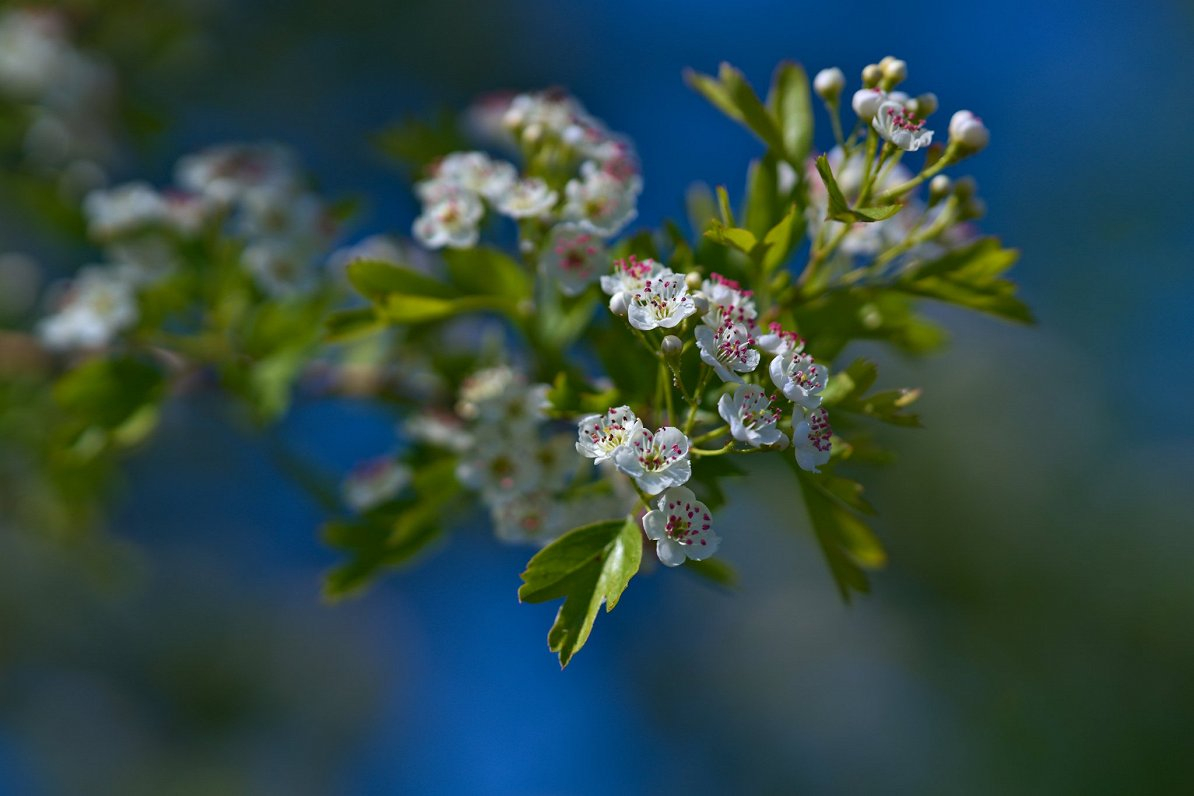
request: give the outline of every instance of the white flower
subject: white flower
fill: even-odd
[[[325,203],[315,194],[308,192],[297,193],[287,188],[267,185],[246,188],[241,198],[241,212],[237,218],[236,231],[246,238],[286,238],[298,245],[320,248],[331,238],[334,231]]]
[[[859,119],[865,122],[870,122],[875,116],[878,109],[886,97],[881,90],[872,88],[864,88],[855,92],[852,98],[852,108]]]
[[[796,461],[802,469],[816,473],[820,472],[817,468],[829,461],[831,454],[831,442],[832,430],[829,424],[827,412],[822,407],[812,412],[794,426],[793,443]]]
[[[660,327],[665,328],[674,328],[685,318],[695,313],[696,308],[691,297],[687,293],[687,287],[683,275],[670,274],[645,280],[641,288],[632,295],[627,314],[628,320],[633,327],[644,331]]]
[[[718,403],[718,412],[730,427],[731,435],[736,439],[756,447],[761,447],[780,443],[784,436],[777,427],[780,416],[780,410],[771,408],[770,404],[774,397],[769,398],[760,386],[742,384],[735,388],[734,393],[722,395]]]
[[[824,366],[815,363],[811,355],[791,349],[773,358],[769,370],[773,382],[788,399],[807,410],[813,410],[821,405],[821,393],[827,383],[828,371]]]
[[[411,480],[411,469],[390,457],[380,457],[362,462],[353,468],[342,484],[342,493],[345,503],[356,512],[365,512],[394,498]]]
[[[747,329],[741,325],[726,321],[715,330],[705,325],[698,326],[695,332],[695,337],[702,361],[714,368],[715,372],[723,382],[742,382],[742,378],[737,374],[754,371],[757,367],[761,356],[758,351],[750,347],[754,342]]]
[[[134,284],[148,284],[156,282],[173,272],[179,262],[175,247],[171,240],[161,235],[151,233],[122,239],[109,245],[106,249],[107,257],[114,267],[121,271],[121,275]]]
[[[456,152],[448,155],[442,159],[434,169],[435,181],[458,187],[490,199],[495,199],[507,193],[517,180],[517,171],[513,165],[505,161],[492,159],[484,152]]]
[[[539,487],[549,491],[562,490],[571,482],[576,473],[580,463],[575,453],[575,443],[571,435],[565,433],[552,435],[540,444],[535,453],[541,472]]]
[[[990,134],[988,129],[984,124],[981,119],[968,110],[962,110],[955,113],[951,118],[948,129],[951,140],[955,140],[967,150],[978,151],[986,147],[989,142]]]
[[[478,371],[469,376],[461,386],[457,410],[462,417],[499,424],[515,433],[525,432],[545,418],[549,403],[546,396],[550,386],[544,384],[526,385],[523,375],[504,364]]]
[[[804,340],[794,332],[785,331],[778,322],[772,322],[769,326],[769,332],[761,335],[757,338],[757,345],[762,351],[774,355],[782,354],[790,350],[800,352],[804,347]]]
[[[541,265],[545,273],[554,279],[563,293],[570,296],[578,295],[598,278],[600,272],[608,261],[606,251],[601,239],[573,224],[560,224],[553,227],[544,249]]]
[[[235,144],[214,147],[180,158],[175,171],[175,181],[185,190],[199,194],[218,204],[226,204],[239,200],[247,190],[253,187],[270,186],[285,190],[295,190],[301,181],[295,157],[291,151],[279,145],[266,143],[253,145]]]
[[[266,239],[247,246],[242,253],[242,261],[258,286],[268,295],[275,298],[289,298],[312,290],[316,285],[316,275],[309,250],[302,247],[290,245],[287,241],[279,239]]]
[[[83,269],[70,286],[60,310],[39,322],[37,334],[46,346],[53,349],[96,348],[107,345],[119,332],[133,325],[139,316],[133,286],[117,272],[101,267]]]
[[[626,444],[615,452],[613,460],[618,469],[633,477],[641,489],[649,494],[654,495],[671,486],[677,486],[687,482],[691,475],[691,463],[689,459],[689,438],[677,428],[668,426],[659,429],[653,434],[642,427],[627,440]]]
[[[474,450],[460,459],[456,469],[457,479],[465,486],[480,492],[488,504],[493,505],[516,499],[536,489],[542,476],[538,459],[527,450],[519,448],[515,441],[496,434],[491,436],[479,436]]]
[[[656,509],[644,514],[642,524],[648,538],[657,542],[656,552],[661,562],[666,566],[673,567],[682,564],[686,559],[703,560],[713,555],[720,545],[720,538],[712,529],[712,517],[707,507],[696,499],[692,491],[684,487],[673,487],[664,492],[656,505]]]
[[[738,282],[726,278],[716,273],[712,273],[709,278],[702,283],[701,292],[708,300],[710,307],[703,317],[704,322],[710,326],[717,327],[728,321],[742,325],[753,335],[756,329],[757,310],[751,292],[742,290]]]
[[[631,297],[642,289],[647,280],[658,277],[669,276],[673,274],[671,269],[652,259],[648,258],[640,261],[633,254],[627,258],[613,261],[613,275],[604,275],[600,277],[602,291],[611,296],[611,310],[613,297],[623,296],[628,306]]]
[[[491,516],[496,537],[501,541],[514,544],[531,543],[543,545],[560,535],[566,529],[565,524],[574,520],[551,494],[541,491],[520,495],[517,499],[499,502],[491,507]]]
[[[540,178],[527,178],[517,182],[496,198],[496,209],[501,213],[513,218],[532,218],[547,215],[556,204],[559,195]]]
[[[88,221],[89,232],[95,238],[106,239],[138,231],[148,226],[163,223],[169,219],[168,205],[159,193],[146,183],[134,182],[108,189],[92,191],[84,200],[84,211]]]
[[[459,193],[443,199],[424,208],[424,212],[414,221],[413,230],[415,238],[427,248],[468,248],[476,244],[479,236],[478,225],[484,211],[480,200],[468,193]]]
[[[474,445],[473,438],[456,415],[449,412],[437,412],[433,410],[428,410],[409,418],[402,424],[402,431],[412,440],[458,453],[463,453]]]
[[[611,459],[632,439],[637,439],[642,428],[642,423],[626,405],[612,408],[603,414],[596,414],[585,417],[578,423],[578,438],[575,444],[576,451],[587,458],[592,458],[595,464]]]
[[[845,76],[841,69],[836,67],[819,70],[814,78],[813,87],[817,95],[827,102],[836,102],[845,86]]]
[[[915,151],[930,144],[933,136],[933,131],[924,129],[925,121],[915,119],[909,114],[902,103],[888,99],[879,105],[872,122],[872,126],[885,140],[906,151]]]
[[[641,190],[641,179],[637,175],[622,180],[591,162],[586,162],[582,167],[582,178],[570,180],[565,187],[566,201],[563,211],[564,218],[575,221],[588,231],[603,237],[614,236],[637,216],[636,203],[638,194]]]

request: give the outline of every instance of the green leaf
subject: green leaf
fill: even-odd
[[[470,149],[471,144],[459,132],[455,114],[448,111],[441,111],[428,121],[410,116],[380,132],[374,137],[374,144],[384,154],[415,171],[421,169],[452,152]]]
[[[995,237],[980,238],[968,245],[949,252],[934,260],[913,268],[895,283],[896,288],[908,293],[959,305],[1017,322],[1032,323],[1034,319],[1030,309],[1015,296],[1016,288],[1015,283],[1000,277],[1017,262],[1019,251],[1004,248]]]
[[[862,395],[877,381],[878,371],[877,366],[874,362],[860,358],[855,360],[846,368],[832,374],[822,393],[822,403],[827,406],[832,406]]]
[[[452,298],[458,294],[452,287],[432,277],[407,267],[383,261],[357,260],[348,264],[346,271],[350,283],[367,298],[375,302],[383,301],[392,294],[441,298]]]
[[[325,320],[325,339],[329,342],[343,342],[369,335],[381,330],[385,326],[373,307],[360,307],[334,313]]]
[[[615,386],[600,392],[593,391],[576,373],[569,371],[559,372],[546,396],[553,409],[564,413],[579,414],[604,413],[611,407],[618,405],[619,393]]]
[[[846,369],[832,375],[822,395],[824,405],[839,410],[865,415],[891,424],[908,427],[921,427],[918,415],[903,410],[919,398],[921,390],[902,388],[865,395],[877,379],[877,366],[872,362],[858,358]]]
[[[764,237],[773,226],[780,212],[778,194],[778,179],[776,162],[774,156],[769,155],[760,160],[752,161],[748,170],[746,198],[743,225],[757,237]]]
[[[749,230],[735,227],[728,227],[713,219],[704,233],[705,237],[722,245],[730,246],[749,256],[753,253],[759,242]]]
[[[791,165],[799,172],[803,171],[805,161],[812,147],[814,127],[810,88],[807,76],[801,65],[791,62],[786,62],[779,65],[773,78],[771,92],[768,98],[768,107],[778,124],[782,145],[780,150]]]
[[[493,311],[514,315],[518,309],[511,303],[498,297],[473,296],[455,299],[444,299],[416,296],[391,295],[378,309],[392,323],[417,324],[431,322],[470,312]]]
[[[573,530],[551,543],[532,558],[522,576],[523,584],[518,591],[519,601],[536,603],[565,598],[548,636],[549,649],[558,654],[562,669],[586,642],[599,609],[604,602],[607,614],[616,606],[629,581],[639,569],[642,553],[642,534],[636,521],[632,518],[596,523]]]
[[[727,227],[736,227],[736,222],[729,196],[725,186],[719,185],[716,190],[718,209],[722,224]]]
[[[795,469],[815,536],[823,552],[843,600],[849,602],[854,592],[869,592],[869,582],[864,570],[882,568],[886,562],[886,554],[870,527],[843,503],[837,492],[843,491],[839,485],[831,489],[821,483],[822,477],[800,470],[793,460],[788,463]]]
[[[786,262],[802,237],[804,228],[804,219],[793,203],[781,220],[765,234],[762,244],[767,247],[762,262],[763,275],[768,276]]]
[[[165,379],[156,366],[137,358],[123,357],[92,359],[64,375],[53,387],[54,402],[71,416],[72,424],[81,428],[97,427],[110,431],[117,429],[148,404],[157,403],[165,392]]]
[[[724,61],[720,66],[717,79],[691,70],[685,72],[686,82],[729,117],[743,124],[770,148],[778,152],[784,152],[784,143],[776,120],[751,87],[741,72]]]
[[[503,297],[516,302],[530,297],[532,288],[532,278],[521,265],[499,250],[488,247],[476,247],[467,249],[446,249],[443,256],[452,282],[465,294]]]
[[[835,178],[825,155],[821,155],[816,160],[816,167],[825,185],[828,196],[828,219],[849,223],[858,222],[872,222],[891,218],[903,208],[899,203],[883,206],[851,209]]]

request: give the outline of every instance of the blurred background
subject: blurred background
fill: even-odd
[[[681,216],[684,191],[697,179],[739,190],[758,144],[682,84],[684,66],[709,72],[728,59],[762,87],[779,59],[843,68],[855,88],[860,67],[890,53],[909,62],[909,91],[936,91],[945,113],[970,107],[993,130],[990,149],[967,164],[990,208],[982,227],[1024,252],[1014,274],[1040,323],[1025,329],[941,309],[955,340],[944,356],[909,362],[878,351],[881,385],[922,385],[924,430],[888,432],[897,465],[865,475],[891,560],[866,599],[842,605],[784,473],[756,471],[725,512],[723,556],[740,570],[741,588],[723,593],[681,572],[643,572],[565,673],[544,643],[556,605],[519,606],[515,595],[528,550],[500,546],[477,522],[358,600],[329,607],[318,598],[319,577],[335,558],[316,538],[322,511],[280,472],[271,444],[245,431],[214,397],[177,402],[119,484],[102,533],[64,547],[12,532],[0,539],[0,794],[1180,793],[1194,791],[1194,509],[1189,486],[1194,475],[1194,226],[1182,180],[1193,173],[1194,107],[1183,79],[1194,42],[1194,10],[1188,2],[968,4],[963,3],[651,2],[292,0],[61,3],[85,19],[135,106],[125,109],[141,131],[109,155],[113,177],[165,183],[178,156],[212,142],[275,139],[295,145],[326,192],[367,200],[354,234],[408,231],[417,209],[407,182],[367,145],[369,135],[405,114],[464,105],[481,92],[565,85],[610,126],[637,141],[646,180],[637,227]],[[278,431],[292,447],[337,472],[392,447],[392,419],[361,404],[300,401]],[[87,257],[38,228],[4,183],[1,247],[64,263]]]

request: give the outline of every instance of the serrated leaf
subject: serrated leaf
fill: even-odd
[[[839,497],[820,483],[819,477],[801,470],[793,461],[789,461],[797,476],[814,534],[825,557],[843,600],[849,602],[855,592],[865,593],[869,591],[869,582],[864,570],[881,568],[886,562],[886,554],[877,538],[866,522],[844,505]]]
[[[1016,250],[1004,249],[996,238],[980,238],[968,245],[949,252],[936,259],[914,267],[894,284],[898,289],[916,295],[952,303],[1015,321],[1026,323],[1035,322],[1030,309],[1015,296],[1016,284],[999,277],[1017,261],[1019,254]]]
[[[814,127],[810,88],[807,76],[801,65],[791,62],[784,62],[778,67],[774,76],[768,106],[779,127],[782,144],[781,151],[789,163],[801,171],[812,146]]]
[[[379,308],[384,317],[393,323],[418,324],[441,320],[457,315],[471,312],[492,311],[502,312],[511,315],[516,314],[516,307],[508,301],[497,297],[473,296],[454,299],[444,299],[416,296],[391,295]]]
[[[878,373],[878,367],[874,362],[860,358],[854,360],[848,367],[831,375],[828,383],[822,393],[822,401],[827,406],[832,406],[861,395],[872,386],[877,379]]]
[[[384,301],[390,294],[395,294],[441,298],[451,298],[459,294],[449,285],[408,267],[383,261],[369,260],[356,260],[347,265],[346,272],[349,282],[364,296],[374,302]]]
[[[764,276],[768,276],[786,262],[795,248],[803,234],[804,224],[804,219],[793,203],[781,220],[767,232],[762,242],[766,249],[762,262],[762,268]]]
[[[381,330],[385,326],[373,307],[361,307],[336,312],[330,315],[325,321],[325,338],[328,342],[339,343],[363,337]]]
[[[730,246],[749,256],[753,253],[759,242],[749,230],[735,227],[727,227],[713,219],[704,233],[705,237],[715,241],[723,245]]]
[[[503,252],[489,247],[475,247],[467,249],[446,249],[443,255],[452,283],[463,293],[473,295],[496,296],[516,302],[531,297],[532,278],[523,267]]]
[[[778,179],[776,162],[773,156],[769,155],[763,159],[752,161],[748,171],[743,226],[757,237],[764,237],[775,223],[777,217],[781,211],[778,206]]]
[[[164,393],[165,383],[163,375],[158,368],[146,361],[132,357],[121,356],[112,358],[95,358],[66,373],[53,387],[54,402],[71,415],[71,420],[81,428],[91,426],[112,430],[118,428],[148,404],[156,403]]]
[[[899,203],[882,206],[851,209],[833,174],[826,155],[821,155],[816,160],[816,167],[827,190],[828,200],[827,220],[835,220],[848,223],[877,221],[892,217],[903,208]]]
[[[519,601],[536,603],[565,598],[548,636],[549,649],[558,654],[562,669],[586,642],[600,607],[604,602],[607,614],[616,606],[629,581],[639,569],[642,553],[642,533],[633,518],[591,524],[575,529],[551,543],[531,559],[522,575],[523,584],[518,591]]]
[[[685,72],[686,81],[726,115],[744,125],[770,148],[778,152],[783,151],[784,145],[776,120],[746,80],[741,72],[724,61],[720,66],[717,79],[691,70]]]

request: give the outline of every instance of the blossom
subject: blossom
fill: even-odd
[[[770,406],[775,397],[768,397],[761,387],[754,385],[739,384],[732,394],[723,394],[718,403],[718,412],[730,427],[731,435],[736,439],[756,447],[760,447],[780,443],[784,436],[777,427],[781,411]]]
[[[516,182],[503,193],[496,197],[496,207],[499,212],[513,218],[531,218],[547,215],[555,205],[559,195],[540,178],[528,178]]]
[[[817,468],[829,461],[831,454],[831,442],[832,430],[829,424],[826,410],[820,407],[801,420],[795,425],[793,435],[793,445],[797,463],[802,469],[816,473],[820,472]]]
[[[701,291],[710,304],[709,309],[703,316],[704,323],[716,328],[724,322],[730,321],[745,326],[753,336],[756,326],[757,310],[751,292],[742,290],[738,282],[724,277],[716,273],[712,273],[709,278],[702,283]]]
[[[188,192],[199,194],[218,204],[227,204],[239,200],[249,188],[267,186],[287,190],[296,189],[300,181],[296,160],[291,150],[276,144],[236,144],[217,146],[183,157],[176,166],[175,179],[178,185]]]
[[[628,305],[630,297],[641,290],[649,279],[673,275],[673,270],[650,258],[639,260],[631,254],[628,258],[615,260],[613,264],[613,274],[600,276],[600,284],[603,292],[611,296],[611,309],[613,297],[623,296]]]
[[[981,119],[968,110],[962,110],[955,113],[951,118],[948,128],[950,139],[955,140],[964,148],[971,151],[977,151],[986,147],[989,142],[990,135],[989,131]]]
[[[564,433],[552,435],[540,443],[534,454],[541,472],[539,484],[540,488],[552,491],[563,490],[572,480],[578,469],[579,461],[575,454],[575,443],[571,435]]]
[[[431,182],[446,186],[454,186],[490,199],[496,199],[507,193],[514,185],[517,180],[517,171],[511,163],[505,161],[492,159],[485,152],[454,152],[444,157],[434,168],[434,178]]]
[[[527,385],[523,376],[508,366],[502,365],[478,371],[467,378],[462,385],[457,410],[462,417],[498,424],[515,433],[523,433],[543,419],[549,404],[547,397],[549,386],[545,384]]]
[[[438,411],[429,409],[408,418],[401,426],[401,430],[412,440],[458,453],[463,453],[474,445],[473,437],[465,428],[458,416],[448,411]]]
[[[139,317],[133,286],[117,272],[107,268],[93,267],[82,270],[70,286],[60,309],[40,322],[37,331],[40,338],[47,347],[55,349],[94,348],[105,346],[121,331],[132,326]]]
[[[845,75],[839,67],[832,67],[819,71],[813,79],[813,88],[816,94],[827,102],[836,103],[845,85]]]
[[[685,318],[696,312],[696,308],[691,297],[687,293],[687,286],[682,275],[669,274],[653,278],[646,279],[640,289],[633,294],[629,303],[627,315],[629,323],[635,328],[645,331],[659,327],[672,328],[676,326]]]
[[[578,295],[598,278],[600,266],[608,262],[606,250],[601,239],[573,224],[560,224],[553,227],[545,246],[541,264],[544,272],[554,278],[563,293],[570,296]]]
[[[242,261],[258,286],[268,295],[275,298],[288,298],[314,289],[316,282],[310,252],[302,247],[292,245],[283,239],[265,239],[247,246],[242,253]]]
[[[603,414],[595,414],[582,418],[578,425],[578,438],[575,444],[576,451],[583,456],[593,459],[595,464],[612,459],[630,440],[638,438],[642,428],[642,423],[628,406],[611,408]]]
[[[414,236],[421,243],[429,248],[468,248],[476,244],[479,234],[477,226],[484,212],[480,200],[468,193],[460,193],[443,199],[424,208],[424,212],[415,221],[413,227]]]
[[[915,119],[905,108],[902,102],[889,99],[880,104],[872,121],[872,126],[885,140],[906,151],[915,151],[931,143],[934,131],[924,129],[924,121]]]
[[[773,322],[768,326],[769,332],[761,335],[757,339],[757,345],[763,351],[777,356],[790,350],[802,351],[804,347],[804,341],[797,333],[783,330],[782,325],[777,322]]]
[[[386,456],[363,461],[353,468],[342,484],[342,493],[345,503],[356,512],[365,512],[394,498],[411,481],[411,470],[406,465]]]
[[[754,371],[760,362],[760,355],[758,351],[750,347],[755,342],[745,327],[727,320],[715,330],[706,325],[699,326],[695,332],[696,344],[699,350],[702,361],[714,368],[715,373],[725,382],[742,382],[742,378],[736,374]]]
[[[564,217],[575,222],[588,231],[603,237],[614,236],[637,216],[636,201],[641,188],[641,179],[636,175],[626,179],[621,179],[602,169],[595,162],[589,161],[582,165],[581,179],[571,179],[565,187],[566,201],[563,210]]]
[[[165,222],[170,218],[167,204],[163,197],[148,184],[140,182],[133,182],[110,189],[91,191],[84,200],[84,211],[88,221],[89,232],[94,237],[102,239],[111,238],[138,231],[146,227]]]
[[[873,88],[865,88],[857,91],[853,94],[851,105],[856,115],[863,121],[871,121],[875,116],[881,104],[885,99],[885,95],[881,90]]]
[[[473,450],[461,458],[456,469],[456,477],[466,487],[481,492],[487,502],[493,505],[518,498],[532,491],[538,486],[541,476],[539,460],[526,449],[522,449],[497,429],[490,427],[488,434],[478,434]]]
[[[821,405],[821,393],[827,383],[828,373],[824,366],[815,363],[811,355],[791,349],[773,358],[770,364],[769,370],[773,382],[788,399],[807,410],[813,410]]]
[[[501,541],[514,544],[525,543],[545,544],[562,533],[572,518],[551,494],[538,490],[520,496],[517,500],[502,501],[490,507],[496,537]]]
[[[659,499],[655,509],[644,514],[642,524],[647,537],[657,543],[656,552],[662,564],[672,567],[682,564],[686,559],[703,560],[713,555],[720,545],[720,538],[712,529],[712,518],[707,506],[696,499],[692,491],[682,486],[677,486],[666,490]]]
[[[691,463],[689,459],[689,438],[677,428],[668,426],[659,429],[653,433],[640,427],[613,456],[613,460],[618,469],[633,477],[640,488],[648,494],[655,495],[667,488],[685,483],[691,477]]]

